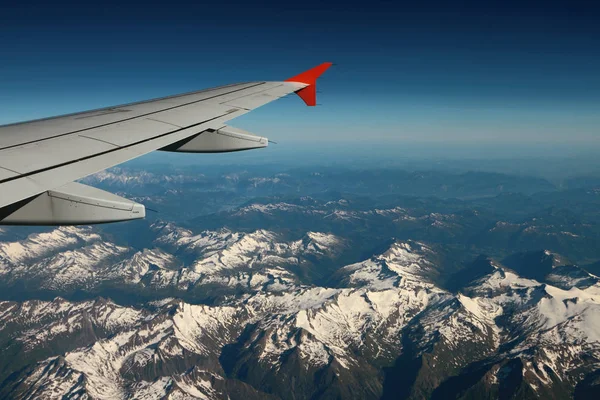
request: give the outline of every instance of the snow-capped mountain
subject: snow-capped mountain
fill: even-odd
[[[42,231],[4,227],[0,231],[0,399],[310,399],[347,398],[430,399],[544,399],[597,398],[600,391],[600,291],[597,211],[600,204],[596,192],[523,194],[550,187],[544,182],[493,175],[437,175],[433,172],[291,171],[285,174],[232,169],[216,171],[183,168],[168,173],[157,167],[148,172],[117,168],[88,178],[89,182],[143,201],[160,214],[151,213],[145,223],[102,227],[47,228]],[[523,193],[507,193],[509,187],[527,187]]]
[[[260,230],[248,233],[236,232],[225,229],[196,233],[169,223],[157,223],[152,227],[156,234],[155,247],[140,250],[118,245],[88,228],[59,228],[43,234],[33,234],[23,240],[12,242],[0,242],[0,275],[3,285],[8,286],[26,282],[31,286],[59,295],[68,295],[76,291],[98,292],[108,285],[134,291],[149,298],[160,298],[166,294],[184,296],[191,291],[198,291],[206,289],[205,293],[213,295],[255,290],[268,286],[273,289],[283,290],[302,279],[304,273],[320,261],[336,259],[347,246],[345,240],[329,233],[307,232],[300,238],[289,240],[272,231]]]
[[[260,266],[259,272],[273,279],[240,296],[228,297],[215,306],[195,305],[174,298],[122,307],[109,300],[75,302],[66,300],[10,302],[0,303],[0,335],[6,354],[19,354],[19,369],[4,361],[2,395],[17,398],[83,398],[106,399],[131,398],[284,398],[339,397],[380,398],[466,397],[483,393],[492,398],[506,394],[544,398],[570,396],[594,370],[600,359],[600,286],[590,274],[586,287],[561,288],[523,277],[491,260],[489,273],[463,286],[456,294],[439,287],[429,278],[434,270],[435,250],[426,243],[396,241],[380,254],[338,270],[338,287],[305,286],[272,259],[329,254],[344,243],[331,235],[310,233],[303,239],[287,242],[277,240],[277,235],[264,231],[245,234],[228,231],[195,233],[172,226],[159,226],[157,240],[185,254],[193,254],[213,266],[215,276],[244,268],[245,273]],[[142,285],[151,269],[181,274],[178,258],[161,250],[137,252],[105,270]],[[200,276],[208,275],[204,263],[184,268]],[[69,231],[74,234],[89,238],[89,232]],[[32,257],[43,257],[43,253],[32,253]],[[247,279],[259,281],[258,274]]]
[[[202,179],[203,175],[194,174],[172,173],[165,174],[163,173],[156,173],[145,171],[134,171],[118,167],[113,167],[111,169],[99,172],[83,179],[82,181],[88,184],[96,185],[101,184],[125,188],[129,190],[136,187],[154,184],[182,184],[196,182]]]

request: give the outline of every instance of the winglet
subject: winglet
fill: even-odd
[[[305,87],[295,93],[304,101],[307,106],[316,106],[316,81],[332,64],[331,62],[327,62],[320,65],[299,74],[293,77],[285,80],[287,82],[299,82],[309,85]]]

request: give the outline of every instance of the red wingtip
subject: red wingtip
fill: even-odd
[[[320,65],[299,74],[293,77],[285,80],[288,82],[298,82],[308,84],[305,88],[303,88],[296,92],[302,99],[306,104],[308,106],[316,106],[316,81],[332,64],[331,62],[327,62]]]

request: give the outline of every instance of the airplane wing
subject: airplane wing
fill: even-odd
[[[81,184],[72,182],[86,176],[156,150],[179,152],[225,152],[267,147],[268,139],[228,126],[226,122],[270,102],[292,93],[299,95],[309,107],[316,104],[316,80],[332,63],[325,63],[284,81],[276,82],[250,82],[219,87],[190,93],[56,117],[0,126],[0,225],[66,225],[100,223],[142,218],[146,215],[144,206],[107,192]]]

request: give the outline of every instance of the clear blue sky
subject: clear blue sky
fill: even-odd
[[[289,143],[339,141],[359,143],[366,141],[379,145],[410,143],[511,145],[576,143],[585,146],[600,144],[600,12],[593,2],[425,2],[375,1],[353,2],[264,2],[260,5],[238,0],[211,3],[166,1],[161,4],[126,2],[16,2],[0,9],[0,124],[111,105],[241,81],[283,79],[324,61],[337,62],[320,83],[320,107],[308,109],[297,99],[285,99],[236,120],[234,125]]]

